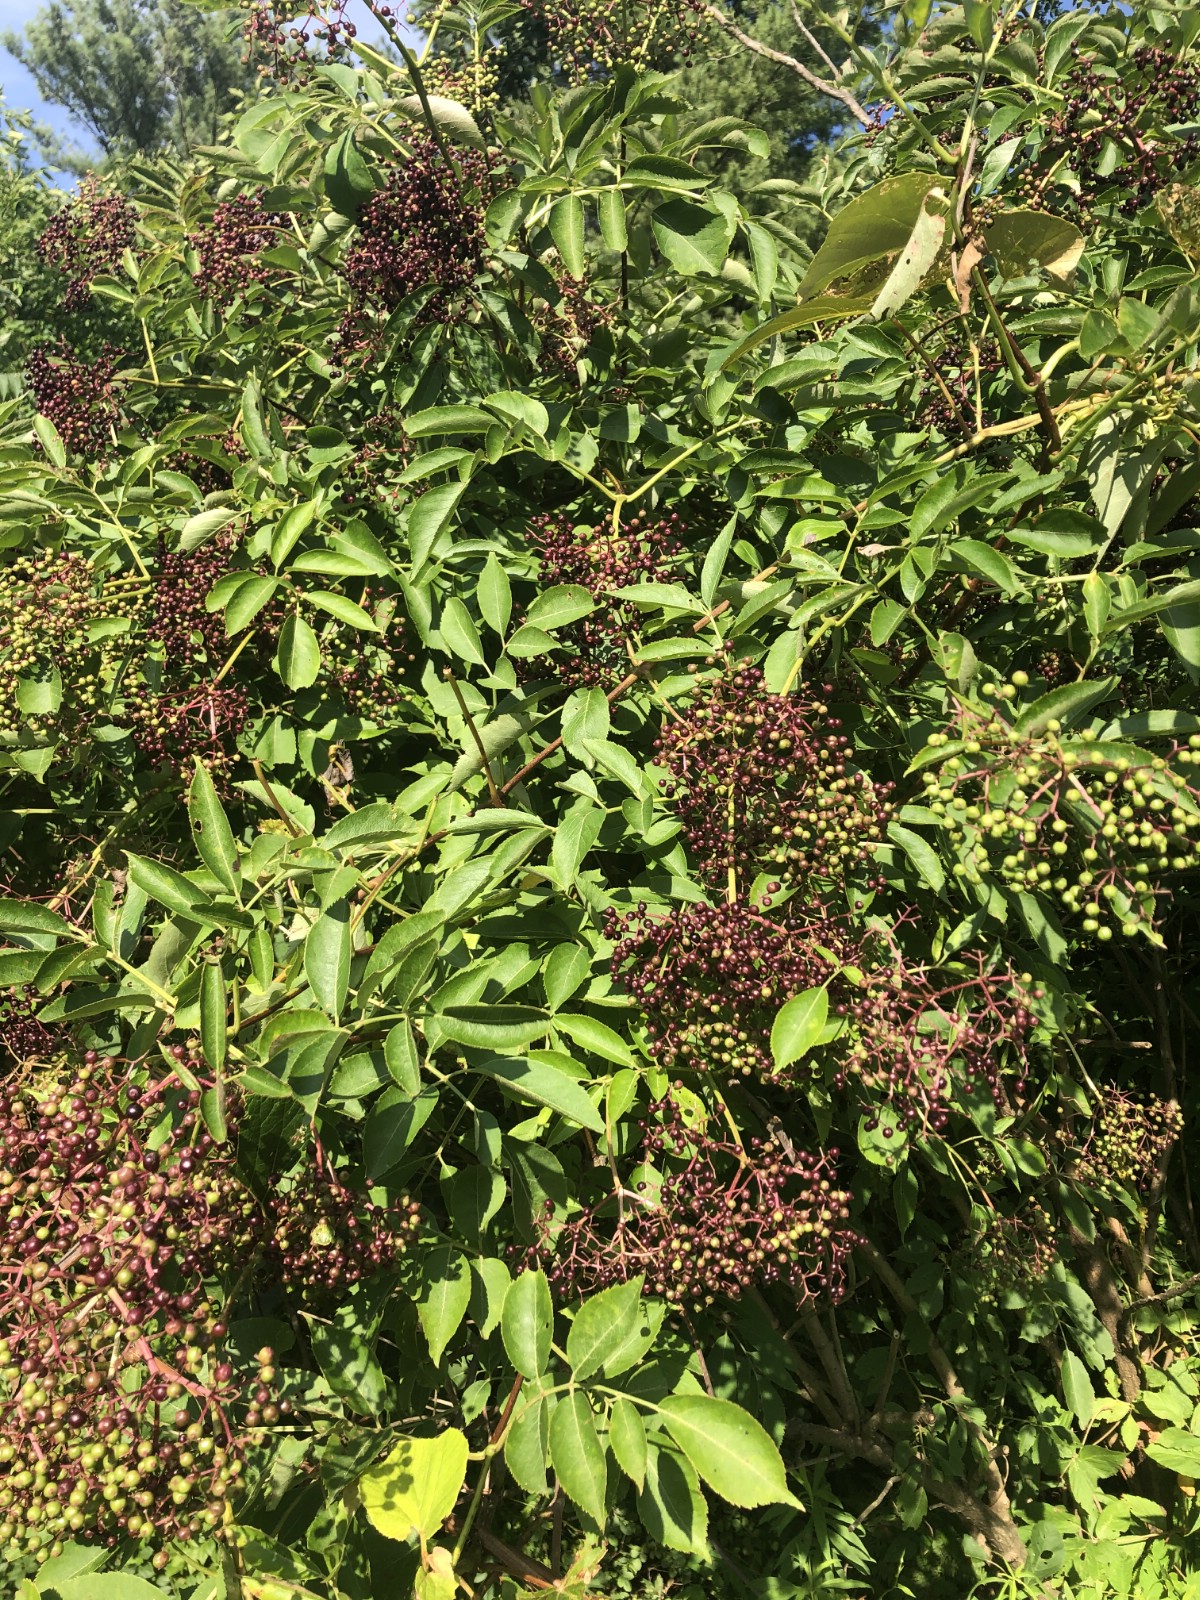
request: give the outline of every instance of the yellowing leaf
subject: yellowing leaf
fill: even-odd
[[[468,1453],[466,1436],[454,1427],[433,1438],[402,1439],[388,1455],[359,1479],[359,1494],[369,1522],[383,1535],[402,1542],[416,1536],[430,1540],[453,1510],[465,1481]]]

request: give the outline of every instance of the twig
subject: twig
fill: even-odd
[[[467,727],[481,761],[488,788],[490,802],[493,807],[503,808],[502,792],[497,785],[484,744],[476,724],[466,704],[456,677],[452,668],[446,667],[443,673],[444,679],[450,684],[461,714]]]
[[[1200,1273],[1196,1273],[1163,1291],[1136,1299],[1127,1305],[1121,1316],[1122,1323],[1138,1310],[1151,1305],[1162,1304],[1200,1287]]]
[[[253,758],[251,763],[257,778],[270,804],[284,822],[292,838],[300,837],[300,831],[281,804],[271,787],[259,760]]]
[[[852,1527],[860,1526],[881,1506],[892,1490],[901,1480],[898,1475],[894,1475],[889,1478],[880,1492],[863,1510],[856,1515],[851,1524]]]
[[[743,31],[710,0],[705,9],[708,16],[748,50],[793,72],[816,91],[844,105],[861,125],[870,127],[872,119],[851,91],[820,77],[796,58],[767,46]],[[808,39],[813,42],[807,29],[801,24],[802,30]],[[818,52],[828,61],[823,50],[817,45]]]
[[[789,0],[790,8],[794,23],[806,41],[835,77],[839,74],[839,69],[817,38],[806,25],[795,0]]]

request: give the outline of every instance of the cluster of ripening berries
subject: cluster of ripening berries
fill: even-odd
[[[232,541],[223,540],[191,552],[160,552],[159,565],[147,603],[144,637],[151,647],[142,658],[140,691],[126,695],[126,707],[136,745],[153,767],[189,774],[199,756],[216,779],[227,775],[237,759],[237,741],[250,719],[251,707],[247,694],[236,682],[218,677],[226,642],[221,615],[208,610],[206,602],[214,583],[229,569]]]
[[[0,1097],[0,1228],[4,1263],[0,1279],[0,1436],[0,1546],[17,1556],[54,1554],[64,1539],[76,1536],[107,1544],[195,1537],[218,1526],[241,1476],[254,1427],[279,1418],[270,1388],[274,1374],[269,1350],[251,1367],[226,1354],[228,1331],[216,1288],[243,1269],[261,1225],[256,1202],[235,1175],[229,1147],[216,1146],[197,1116],[198,1095],[169,1082],[140,1087],[118,1060],[89,1052],[76,1064],[60,1063],[55,1073],[9,1081]]]
[[[1117,931],[1130,938],[1153,927],[1156,905],[1169,875],[1200,866],[1200,788],[1187,770],[1200,762],[1200,735],[1162,756],[1137,756],[1084,742],[1063,746],[1056,722],[1036,737],[1024,737],[998,712],[987,718],[965,711],[961,725],[930,739],[947,747],[947,760],[924,776],[929,808],[956,845],[955,872],[972,884],[994,878],[1018,890],[1046,893],[1079,922],[1082,931],[1105,942]]]
[[[541,338],[541,356],[546,365],[555,369],[567,380],[578,384],[578,363],[599,329],[611,323],[612,314],[610,309],[595,302],[590,296],[587,280],[564,273],[559,282],[558,302],[536,307],[531,319]]]
[[[555,674],[569,688],[611,688],[630,672],[630,653],[641,633],[638,608],[614,598],[612,592],[642,582],[664,579],[680,550],[685,528],[677,513],[662,518],[634,517],[617,531],[608,525],[576,524],[570,514],[541,514],[530,525],[530,539],[540,558],[539,578],[542,586],[575,585],[585,588],[597,603],[595,612],[559,631],[558,639],[570,654],[556,659]]]
[[[110,349],[88,360],[77,358],[64,343],[55,349],[40,345],[29,354],[25,372],[36,410],[52,422],[69,453],[95,459],[103,456],[111,444],[120,416],[120,384],[115,378],[115,353]]]
[[[308,0],[307,4],[280,10],[274,0],[238,0],[239,7],[245,14],[243,30],[247,48],[242,65],[249,65],[255,52],[259,51],[267,55],[269,75],[282,85],[304,86],[311,81],[313,68],[325,60],[335,59],[350,47],[357,33],[356,25],[347,18],[350,0]],[[387,7],[377,7],[381,16],[391,15]]]
[[[990,969],[982,954],[964,955],[953,969],[939,969],[910,960],[894,945],[885,960],[881,949],[849,987],[840,989],[832,1010],[845,1024],[834,1050],[833,1085],[843,1092],[853,1087],[871,1111],[869,1128],[891,1139],[893,1129],[920,1126],[939,1132],[946,1126],[952,1101],[959,1094],[971,1100],[984,1091],[1000,1109],[1024,1093],[1028,1044],[1039,1021],[1034,1006],[1044,993],[1033,985],[1031,975],[1005,966]]]
[[[318,1148],[314,1158],[287,1181],[274,1180],[269,1251],[291,1293],[302,1301],[319,1304],[338,1299],[350,1288],[386,1269],[393,1268],[414,1241],[421,1225],[420,1205],[405,1194],[381,1202],[346,1186]]]
[[[705,7],[696,0],[639,0],[635,5],[626,0],[519,0],[524,10],[543,25],[557,69],[572,80],[585,81],[608,74],[617,66],[626,65],[641,70],[670,65],[677,57],[690,55],[698,41]]]
[[[1029,977],[1005,968],[990,971],[981,956],[943,973],[911,961],[883,935],[855,933],[846,919],[818,913],[806,922],[788,915],[768,916],[770,894],[763,904],[741,900],[712,906],[696,903],[653,914],[645,904],[626,914],[611,913],[606,932],[613,943],[612,974],[645,1016],[649,1051],[664,1070],[696,1072],[721,1078],[752,1077],[789,1089],[824,1074],[836,1090],[853,1093],[868,1109],[885,1137],[916,1123],[935,1129],[945,1126],[953,1096],[987,1090],[997,1104],[1022,1091],[1028,1042],[1038,1021],[1033,1005],[1041,996]],[[826,987],[833,1030],[821,1049],[801,1063],[778,1072],[769,1049],[772,1026],[782,1006],[797,993]]]
[[[89,303],[94,278],[116,273],[125,250],[133,245],[136,233],[136,211],[122,195],[102,191],[95,177],[84,179],[75,197],[52,218],[36,243],[42,263],[65,274],[69,280],[62,304],[66,310],[78,310]]]
[[[1026,178],[1024,199],[1040,205],[1064,158],[1078,183],[1075,204],[1088,209],[1104,191],[1119,190],[1123,214],[1133,215],[1200,155],[1200,136],[1193,129],[1200,117],[1200,62],[1166,46],[1143,45],[1111,62],[1085,57],[1077,59],[1057,86],[1063,95],[1061,106],[1049,115],[1039,167]]]
[[[1002,1304],[1008,1294],[1034,1289],[1044,1278],[1061,1256],[1054,1219],[1039,1201],[1028,1199],[1019,1216],[995,1212],[971,1240],[972,1284],[985,1301]]]
[[[657,763],[667,771],[663,792],[672,799],[700,874],[711,883],[724,885],[732,872],[773,870],[800,885],[835,881],[868,864],[883,834],[890,791],[855,766],[853,745],[824,699],[767,693],[760,668],[731,664],[713,676],[698,678],[694,695],[663,725],[655,746]]]
[[[947,338],[938,350],[936,361],[940,384],[931,378],[923,383],[917,395],[916,425],[935,429],[944,436],[973,436],[979,428],[987,426],[996,419],[980,405],[977,411],[977,398],[1004,367],[998,343],[992,339],[982,339],[974,346],[959,338]]]
[[[373,616],[379,630],[375,635],[338,634],[323,654],[331,680],[337,685],[348,712],[366,722],[386,726],[393,725],[401,708],[413,698],[413,689],[406,679],[418,658],[410,646],[404,617],[398,613],[395,599],[370,585],[365,585],[358,603]]]
[[[0,571],[0,733],[13,735],[21,728],[40,739],[79,731],[103,710],[123,644],[118,637],[93,640],[94,624],[129,612],[129,602],[103,593],[86,558],[76,553],[45,551],[16,557]]]
[[[264,284],[270,280],[272,269],[263,259],[264,254],[276,243],[286,220],[282,215],[266,210],[261,191],[217,203],[211,220],[203,229],[189,236],[189,245],[195,251],[197,262],[194,280],[201,293],[224,308],[253,284]]]
[[[191,678],[216,670],[222,658],[225,636],[221,614],[209,611],[206,601],[214,585],[229,569],[232,540],[220,538],[196,550],[170,552],[160,545],[146,634],[158,646],[169,674]]]
[[[409,157],[362,209],[355,239],[342,264],[354,303],[338,335],[344,348],[351,349],[362,342],[361,325],[365,312],[388,312],[419,291],[431,291],[419,310],[422,322],[445,321],[454,314],[456,299],[475,281],[484,259],[483,210],[492,185],[485,155],[472,149],[456,151],[453,164],[431,138],[417,134],[411,138]]]
[[[377,496],[386,506],[398,507],[407,494],[407,489],[396,480],[409,464],[411,451],[399,409],[386,405],[362,424],[355,454],[346,461],[342,469],[343,477],[342,498],[348,506],[355,506]]]
[[[646,1032],[650,1051],[662,1070],[705,1072],[723,1078],[773,1076],[769,1034],[780,1007],[792,996],[825,983],[833,970],[827,951],[840,949],[845,941],[831,922],[800,930],[770,917],[759,907],[741,900],[730,903],[683,905],[656,915],[643,903],[625,914],[610,912],[605,934],[613,942],[612,973],[647,1018]]]
[[[48,1057],[59,1041],[56,1031],[46,1026],[37,1015],[37,996],[31,986],[16,986],[0,991],[0,1074],[31,1061]]]
[[[478,115],[495,111],[502,103],[500,87],[507,52],[507,41],[486,27],[481,28],[478,18],[470,18],[467,28],[461,25],[464,20],[459,0],[426,0],[419,18],[410,10],[404,18],[410,26],[418,25],[427,39],[436,38],[437,48],[422,61],[422,74],[427,90],[465,105]],[[384,18],[393,15],[386,7],[374,6],[375,14]]]
[[[1158,1181],[1162,1164],[1183,1130],[1183,1114],[1177,1103],[1153,1097],[1138,1099],[1123,1090],[1107,1089],[1085,1135],[1073,1157],[1073,1174],[1082,1182],[1099,1189],[1110,1189],[1113,1185],[1145,1191]]]
[[[153,770],[172,772],[183,779],[194,770],[195,759],[200,758],[217,784],[226,783],[238,759],[238,742],[251,718],[251,704],[247,693],[236,683],[205,681],[134,698],[127,706],[134,742]]]
[[[677,1103],[669,1097],[650,1109],[652,1120],[643,1123],[642,1159],[632,1188],[624,1186],[570,1220],[557,1225],[550,1202],[539,1220],[539,1241],[529,1253],[530,1265],[543,1265],[553,1289],[567,1297],[581,1297],[643,1275],[645,1292],[686,1313],[773,1284],[787,1285],[799,1305],[838,1299],[844,1290],[846,1261],[857,1239],[848,1226],[851,1196],[837,1186],[836,1149],[818,1156],[786,1149],[771,1139],[751,1140],[745,1149],[689,1126]]]

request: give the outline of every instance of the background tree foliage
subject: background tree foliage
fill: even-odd
[[[506,106],[454,86],[379,7],[391,53],[356,38],[339,14],[246,12],[246,32],[277,82],[216,149],[129,162],[119,186],[85,188],[38,247],[105,339],[32,351],[24,390],[0,408],[1,1063],[0,1544],[22,1600],[250,1600],[652,1595],[1190,1596],[1197,1582],[1200,1257],[1190,1176],[1200,843],[1200,535],[1196,532],[1200,13],[1151,5],[1039,19],[1000,2],[821,18],[840,46],[807,70],[854,131],[823,169],[815,249],[801,245],[795,185],[734,177],[772,148],[751,121],[691,108],[673,62],[713,16],[679,0],[638,10],[573,0],[539,12],[559,79]],[[505,3],[453,14],[480,49],[516,12]]]
[[[215,142],[222,117],[256,81],[236,40],[230,41],[228,21],[198,13],[183,0],[51,0],[20,33],[9,29],[1,36],[4,47],[30,71],[44,100],[63,107],[99,147],[105,158],[173,151],[180,155],[195,145]],[[94,164],[90,158],[43,127],[38,138],[49,163],[82,173]]]

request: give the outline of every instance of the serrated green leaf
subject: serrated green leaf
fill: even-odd
[[[782,1070],[800,1059],[809,1052],[821,1037],[828,1017],[828,990],[823,986],[809,989],[786,1002],[775,1018],[771,1033],[771,1051],[776,1070]]]
[[[352,949],[349,902],[340,899],[319,916],[307,934],[304,947],[304,961],[305,975],[317,1002],[326,1013],[336,1021],[340,1016],[348,991]]]
[[[553,1307],[547,1279],[543,1270],[524,1270],[514,1279],[506,1294],[501,1319],[501,1335],[506,1353],[517,1372],[529,1379],[539,1377],[546,1371],[550,1353],[553,1323]]]
[[[622,1397],[612,1401],[609,1417],[609,1443],[618,1465],[640,1491],[644,1489],[648,1454],[645,1428],[640,1413],[631,1401]]]
[[[218,880],[232,893],[236,894],[239,887],[238,856],[230,824],[206,766],[196,757],[196,769],[189,788],[188,811],[193,841],[203,862]]]
[[[471,1273],[468,1259],[452,1247],[444,1246],[433,1250],[422,1263],[421,1282],[417,1303],[418,1318],[427,1341],[434,1366],[440,1365],[444,1351],[461,1324],[469,1305],[471,1288]]]
[[[306,620],[297,612],[291,612],[285,620],[280,631],[277,649],[278,670],[284,682],[292,689],[306,688],[315,682],[321,666],[321,653],[316,634]]]
[[[607,1482],[604,1454],[589,1401],[583,1392],[576,1390],[560,1398],[550,1420],[549,1433],[549,1452],[552,1466],[566,1495],[602,1528],[605,1521],[605,1501]]]
[[[605,1289],[587,1299],[572,1322],[566,1346],[566,1354],[575,1379],[581,1381],[591,1376],[604,1364],[608,1350],[619,1346],[635,1335],[641,1311],[643,1278],[639,1276],[626,1283]]]
[[[661,1401],[657,1409],[665,1427],[701,1478],[731,1504],[747,1509],[770,1504],[799,1505],[787,1487],[784,1464],[778,1450],[764,1428],[739,1405],[709,1396],[674,1394]]]

